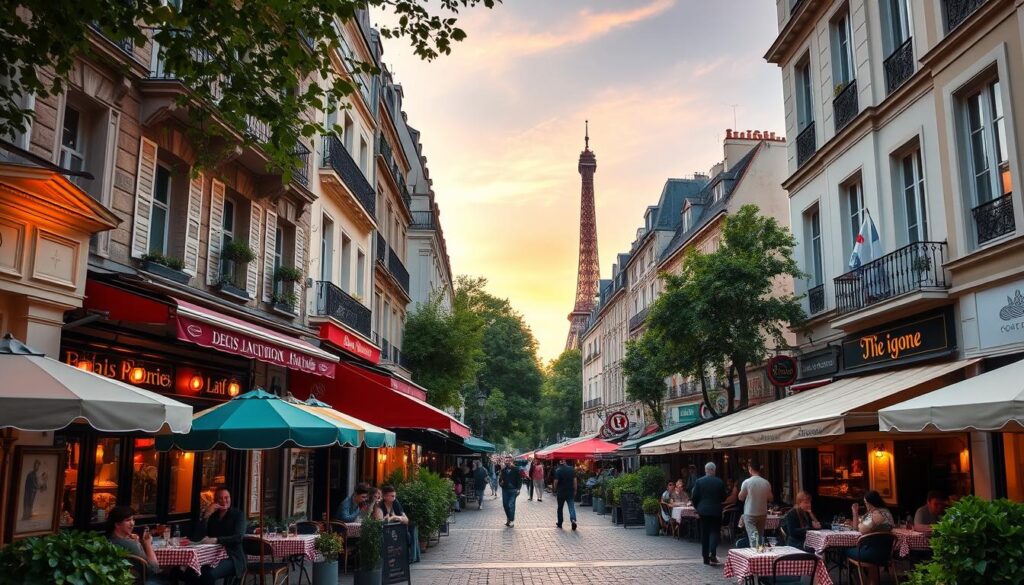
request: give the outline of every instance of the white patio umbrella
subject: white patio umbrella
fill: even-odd
[[[11,428],[27,431],[51,431],[61,429],[73,423],[84,423],[102,432],[130,432],[135,431],[155,433],[164,430],[174,433],[186,433],[191,429],[193,407],[161,395],[70,366],[31,349],[7,334],[0,341],[0,429]]]

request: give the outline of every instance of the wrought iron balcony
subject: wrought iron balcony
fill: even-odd
[[[598,397],[585,401],[584,400],[583,408],[584,410],[594,408],[602,404],[602,398]]]
[[[391,347],[388,339],[381,337],[381,359],[385,361],[391,361]]]
[[[293,173],[292,179],[305,187],[309,187],[309,173],[311,150],[301,143],[297,143],[293,152],[300,161],[300,165]]]
[[[337,137],[333,136],[323,136],[323,153],[322,168],[330,168],[334,170],[370,216],[374,216],[376,210],[375,205],[376,201],[375,190],[366,178],[362,171]]]
[[[394,249],[388,246],[388,269],[398,282],[404,291],[408,294],[410,285],[410,276],[408,271]]]
[[[811,315],[815,315],[825,310],[825,297],[824,284],[821,284],[808,290],[807,294],[808,298],[808,313]]]
[[[640,311],[629,319],[629,330],[632,331],[640,327],[644,323],[646,318],[650,311],[650,305]]]
[[[382,264],[386,266],[387,256],[387,244],[382,233],[377,232],[376,236],[375,259]]]
[[[972,14],[988,0],[944,0],[944,6],[946,25],[946,32],[948,33],[952,31],[961,24]]]
[[[261,144],[270,142],[271,136],[271,132],[269,124],[251,115],[247,115],[246,118],[247,128],[246,132],[251,139]]]
[[[1001,197],[972,208],[972,213],[975,223],[978,246],[1015,230],[1015,224],[1012,199],[1012,193],[1007,193]]]
[[[96,22],[91,22],[90,26],[106,39],[129,55],[134,55],[134,40],[130,37],[119,40],[115,40],[104,33]]]
[[[944,290],[949,288],[950,282],[943,267],[947,253],[947,244],[943,242],[918,242],[906,246],[834,279],[836,307],[836,315],[851,313],[905,294],[925,290]]]
[[[797,136],[796,142],[797,154],[797,167],[802,166],[807,160],[813,156],[817,149],[815,129],[815,124],[812,120]]]
[[[883,64],[885,76],[887,94],[891,94],[906,82],[915,73],[915,68],[912,38],[908,38],[903,44],[894,51],[890,56],[886,58]]]
[[[857,85],[856,80],[850,80],[836,96],[833,102],[835,130],[837,134],[856,117],[859,112]]]
[[[434,218],[434,213],[431,211],[412,211],[413,222],[409,225],[410,229],[429,230],[436,229]]]
[[[331,317],[343,323],[366,337],[370,337],[371,325],[371,310],[334,284],[327,281],[317,281],[317,315]]]

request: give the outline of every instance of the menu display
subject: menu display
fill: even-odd
[[[409,537],[408,528],[405,524],[397,523],[390,523],[383,526],[383,558],[381,578],[382,585],[386,585],[405,582],[411,585],[411,578],[408,555]]]

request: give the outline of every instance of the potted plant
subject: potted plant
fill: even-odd
[[[274,310],[286,314],[290,316],[294,316],[294,311],[295,307],[298,302],[298,298],[296,294],[292,292],[276,292],[271,295],[271,300]]]
[[[314,546],[322,560],[313,563],[313,571],[312,576],[314,585],[338,585],[338,556],[344,552],[345,543],[343,537],[331,532],[320,532],[314,542]]]
[[[182,284],[188,284],[191,277],[184,271],[183,261],[177,258],[169,257],[157,252],[151,252],[144,255],[140,258],[140,269],[151,274],[154,274]]]
[[[593,490],[592,504],[593,510],[596,513],[602,515],[606,513],[605,506],[605,497],[606,487],[604,479],[597,481]]]
[[[354,572],[354,585],[381,585],[381,568],[383,552],[383,526],[381,521],[368,517],[362,521],[360,539],[358,550],[359,569]]]
[[[660,532],[660,527],[657,514],[660,513],[661,506],[659,500],[654,497],[649,496],[644,498],[642,505],[645,521],[645,530],[647,535],[652,536],[658,536]]]
[[[304,275],[303,275],[302,271],[295,267],[289,266],[278,266],[274,273],[274,278],[275,282],[295,283],[301,281]]]
[[[421,470],[414,479],[398,486],[397,491],[397,496],[410,520],[416,526],[421,551],[425,551],[428,542],[439,530],[447,519],[454,495],[451,482],[429,471]]]
[[[134,579],[125,551],[112,544],[105,537],[91,532],[68,530],[54,534],[18,540],[0,550],[0,581],[14,585],[29,585],[41,583],[90,583],[95,585],[133,583]]]
[[[247,302],[250,298],[245,288],[244,280],[245,274],[245,267],[257,257],[256,252],[251,249],[247,241],[236,239],[228,242],[221,250],[221,257],[224,262],[222,275],[217,287],[218,291]]]

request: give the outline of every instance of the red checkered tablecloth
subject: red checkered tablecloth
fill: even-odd
[[[804,546],[814,551],[819,557],[823,557],[826,549],[833,548],[849,548],[857,546],[857,541],[860,536],[860,532],[853,530],[837,531],[829,530],[809,530],[806,534]]]
[[[736,578],[737,582],[741,581],[750,577],[772,577],[772,564],[775,558],[790,554],[797,554],[805,552],[793,547],[776,547],[761,553],[752,548],[746,548],[730,549],[724,567],[724,576],[728,578]],[[831,579],[822,562],[816,560],[814,568],[810,566],[811,561],[788,561],[778,565],[779,575],[794,576],[807,574],[813,570],[814,574],[813,583],[817,585],[832,585]]]
[[[201,568],[206,565],[215,566],[228,556],[224,547],[218,544],[198,544],[184,547],[177,547],[167,546],[154,549],[157,560],[161,567],[187,567],[197,574],[201,573]]]
[[[911,550],[928,550],[931,548],[929,536],[923,533],[907,529],[897,528],[892,530],[892,532],[896,538],[895,549],[900,557],[907,557]]]
[[[361,522],[351,522],[346,524],[348,538],[359,538],[361,535]]]
[[[297,555],[302,555],[311,560],[316,560],[316,552],[314,544],[317,535],[299,535],[290,537],[282,536],[266,537],[265,541],[270,544],[273,550],[273,556],[276,558],[285,558]],[[249,557],[250,561],[258,560],[258,556],[250,556]]]
[[[671,516],[676,522],[681,522],[684,517],[689,518],[698,518],[698,514],[693,506],[674,506],[672,509]]]
[[[777,530],[781,522],[782,516],[780,515],[775,515],[769,514],[766,518],[765,530]],[[740,515],[739,520],[737,523],[737,527],[744,528],[743,515]]]

